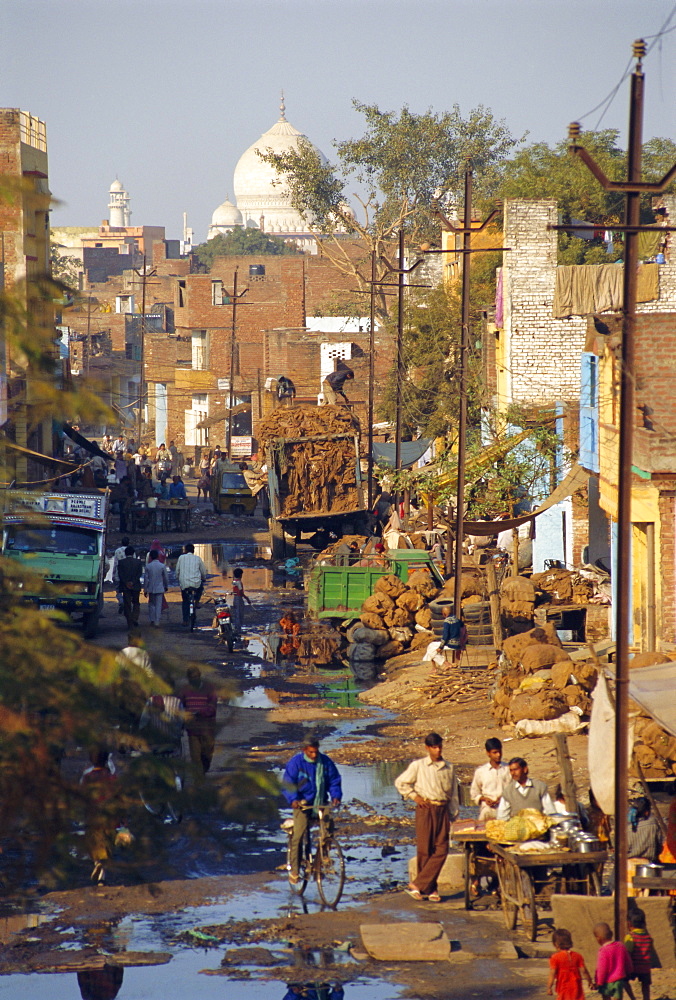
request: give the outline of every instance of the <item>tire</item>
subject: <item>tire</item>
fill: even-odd
[[[335,908],[341,898],[345,879],[345,862],[342,850],[338,842],[333,837],[318,846],[316,861],[316,876],[319,893],[325,905],[331,908]]]
[[[453,611],[454,605],[454,600],[452,599],[440,601],[436,600],[430,601],[428,606],[432,613],[433,617],[437,617],[443,619],[448,616],[449,613]]]
[[[83,617],[83,634],[85,639],[88,640],[94,639],[97,634],[101,612],[101,606],[97,604],[97,608]]]
[[[292,892],[302,896],[307,886],[311,872],[310,846],[309,839],[309,828],[303,839],[300,865],[299,870],[300,880],[295,884],[290,881],[292,867],[291,850],[291,838],[289,835],[287,840],[286,865],[287,876],[289,879],[289,886]]]
[[[535,941],[537,937],[537,930],[538,920],[533,883],[531,878],[527,871],[523,869],[517,877],[520,876],[523,900],[521,907],[521,921],[524,929],[531,941]]]
[[[496,860],[496,870],[498,875],[500,887],[501,903],[503,911],[503,917],[506,929],[511,931],[515,929],[518,910],[517,905],[507,899],[507,893],[511,896],[515,895],[516,889],[512,872],[512,866],[508,865],[503,859],[498,857]]]

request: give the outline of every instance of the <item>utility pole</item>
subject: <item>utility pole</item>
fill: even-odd
[[[642,130],[644,93],[644,78],[642,62],[646,49],[643,39],[633,43],[633,56],[637,61],[631,80],[628,149],[628,173],[626,182],[611,182],[590,155],[577,141],[580,134],[579,122],[569,125],[570,152],[580,157],[605,190],[625,192],[625,224],[615,227],[625,233],[623,288],[618,475],[618,516],[616,644],[615,734],[615,874],[614,919],[616,940],[623,940],[626,933],[628,880],[627,875],[627,842],[628,726],[629,638],[632,605],[631,556],[632,531],[631,506],[633,452],[635,339],[637,288],[638,232],[671,229],[675,227],[640,226],[640,198],[643,193],[658,193],[664,190],[676,174],[676,163],[656,185],[641,181]]]
[[[404,261],[404,232],[402,227],[399,231],[398,258],[398,304],[397,327],[396,367],[395,452],[395,471],[399,471],[401,467],[402,398],[403,370],[404,367],[403,350],[404,293],[405,282]]]
[[[464,533],[464,507],[467,423],[467,374],[469,350],[470,262],[472,232],[481,232],[497,215],[496,210],[478,227],[472,229],[472,171],[468,168],[465,173],[463,228],[456,227],[441,213],[436,196],[432,204],[432,210],[439,220],[443,228],[463,236],[463,249],[439,250],[425,250],[424,253],[460,253],[463,261],[461,295],[461,338],[459,384],[458,456],[455,530],[454,615],[460,619],[461,613],[462,541]],[[510,248],[498,247],[494,248],[479,248],[476,252],[488,252],[503,251]]]
[[[137,449],[140,445],[141,441],[143,418],[143,413],[145,402],[145,346],[146,324],[146,293],[147,279],[157,273],[155,268],[148,272],[146,268],[146,256],[144,253],[143,260],[143,271],[134,268],[135,273],[141,277],[142,281],[141,331],[140,370],[139,401],[137,420]]]
[[[369,314],[369,371],[368,394],[368,452],[367,475],[367,490],[369,511],[372,511],[374,502],[373,487],[373,429],[374,407],[374,362],[375,340],[375,306],[376,284],[376,252],[372,249],[371,255],[370,309]]]
[[[236,267],[234,272],[233,289],[233,293],[230,297],[232,302],[232,318],[230,352],[229,391],[229,401],[227,435],[227,451],[229,460],[232,461],[232,428],[234,397],[234,377],[236,346],[236,320],[238,300],[244,296],[248,290],[248,287],[238,293],[238,268]]]

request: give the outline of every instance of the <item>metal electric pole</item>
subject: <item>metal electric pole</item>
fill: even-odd
[[[227,447],[228,459],[232,462],[232,428],[234,397],[234,379],[236,348],[236,320],[238,300],[244,296],[248,290],[248,287],[238,293],[238,268],[234,268],[233,293],[230,297],[232,302],[232,317],[230,351],[229,382],[229,399],[227,433]]]
[[[142,279],[141,329],[140,360],[140,372],[139,401],[137,419],[137,440],[136,442],[137,450],[141,443],[143,418],[143,414],[145,403],[145,391],[146,387],[145,378],[145,347],[146,325],[146,290],[148,278],[156,274],[156,269],[147,272],[146,261],[146,256],[144,253],[143,260],[143,270],[141,274],[140,270],[134,269],[135,273]]]
[[[369,370],[368,393],[368,453],[367,476],[368,508],[372,511],[374,502],[373,487],[373,435],[374,401],[375,337],[375,306],[376,284],[376,252],[372,249],[371,257],[370,307],[369,312]]]
[[[627,838],[628,732],[629,642],[632,619],[631,558],[632,527],[631,506],[633,453],[635,340],[637,290],[638,232],[671,229],[675,227],[640,226],[640,198],[643,193],[658,193],[664,190],[676,174],[676,163],[657,184],[641,182],[642,133],[644,90],[642,62],[646,49],[644,40],[633,43],[633,54],[637,61],[631,80],[627,182],[611,182],[590,155],[577,141],[580,134],[580,123],[572,123],[569,129],[571,152],[582,160],[605,189],[625,193],[625,224],[612,227],[625,233],[623,288],[618,475],[618,517],[616,637],[615,744],[615,874],[614,919],[616,940],[623,940],[626,933],[628,884],[627,863]]]

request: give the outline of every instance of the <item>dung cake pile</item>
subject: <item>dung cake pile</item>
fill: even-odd
[[[276,468],[279,478],[279,492],[282,515],[289,516],[310,512],[325,513],[336,513],[352,511],[361,507],[357,478],[354,436],[360,434],[359,422],[346,407],[329,405],[318,407],[294,407],[277,409],[259,424],[258,436],[263,445],[268,465]],[[335,435],[350,435],[339,440],[331,440]]]

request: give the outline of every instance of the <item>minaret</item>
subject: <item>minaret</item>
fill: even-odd
[[[116,178],[111,185],[109,192],[110,197],[108,207],[109,213],[108,220],[110,228],[125,228],[130,226],[130,219],[131,213],[129,208],[130,198],[120,181]]]

